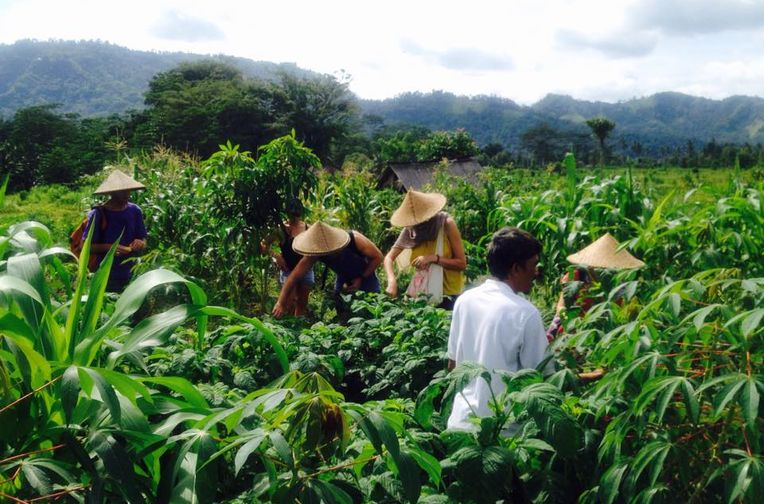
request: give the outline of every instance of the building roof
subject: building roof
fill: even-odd
[[[442,162],[418,162],[414,163],[390,163],[384,171],[380,181],[380,187],[392,187],[397,186],[404,190],[414,189],[419,190],[432,183],[437,169]],[[446,171],[449,175],[463,178],[474,185],[478,180],[478,173],[484,169],[475,158],[465,158],[454,160],[448,160]]]

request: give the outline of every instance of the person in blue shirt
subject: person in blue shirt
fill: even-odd
[[[109,200],[91,210],[88,217],[88,223],[84,233],[83,240],[87,237],[90,227],[95,224],[94,232],[91,244],[91,253],[99,256],[98,265],[114,242],[119,239],[106,290],[110,292],[121,292],[131,280],[131,268],[134,262],[129,260],[146,247],[147,232],[145,226],[142,212],[139,206],[129,201],[131,191],[145,189],[145,186],[119,170],[114,170],[93,194],[110,196]]]

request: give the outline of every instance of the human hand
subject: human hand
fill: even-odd
[[[393,298],[396,298],[398,289],[397,286],[397,282],[395,279],[388,281],[387,287],[385,292],[390,296]]]
[[[116,250],[116,256],[121,256],[128,255],[132,252],[132,248],[130,246],[118,245],[117,249]]]
[[[362,278],[361,277],[357,277],[352,280],[352,281],[347,284],[346,283],[345,291],[348,292],[353,292],[357,290],[361,287],[362,282]]]
[[[272,310],[272,314],[275,318],[280,319],[286,312],[284,306],[278,301],[277,301]]]
[[[132,250],[133,251],[139,251],[144,249],[146,245],[146,244],[145,240],[135,238],[132,242],[131,242],[129,246]]]
[[[413,266],[417,269],[425,269],[432,263],[437,261],[437,255],[427,255],[425,256],[420,256],[416,258],[412,261]]]
[[[289,269],[285,261],[281,255],[274,255],[273,257],[275,261],[278,268],[282,271],[286,273],[289,273]]]

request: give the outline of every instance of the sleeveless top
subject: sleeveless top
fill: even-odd
[[[293,245],[294,237],[287,232],[284,239],[280,243],[281,254],[289,270],[293,270],[297,264],[302,258],[303,256],[293,250]],[[307,224],[305,230],[309,228]]]
[[[294,251],[292,246],[294,238],[288,234],[286,238],[280,244],[281,254],[289,270],[293,270],[302,257],[301,255]]]
[[[464,271],[443,268],[443,294],[450,296],[461,294],[464,289],[465,281]],[[411,261],[420,256],[436,254],[436,239],[425,241],[420,243],[411,249]],[[453,254],[449,240],[444,231],[443,244],[443,258],[452,258]]]
[[[349,230],[350,242],[344,249],[336,253],[321,257],[319,260],[324,263],[336,273],[338,282],[345,283],[349,282],[356,278],[361,276],[368,265],[369,259],[358,250],[353,233]]]

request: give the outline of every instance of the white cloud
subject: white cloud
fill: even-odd
[[[344,0],[274,2],[182,0],[72,0],[0,0],[0,44],[24,38],[49,39],[98,39],[140,50],[182,51],[206,54],[224,54],[275,62],[293,62],[304,68],[329,74],[344,68],[352,77],[350,88],[363,98],[382,98],[408,91],[445,90],[460,94],[497,94],[528,105],[551,91],[588,99],[618,100],[663,91],[685,91],[719,98],[734,93],[761,94],[760,48],[764,40],[764,0],[551,0],[475,1],[391,0],[373,3]]]
[[[711,34],[731,30],[750,30],[764,27],[764,0],[645,0],[634,5],[630,14],[631,23],[638,28],[659,29],[667,34],[684,35]]]

